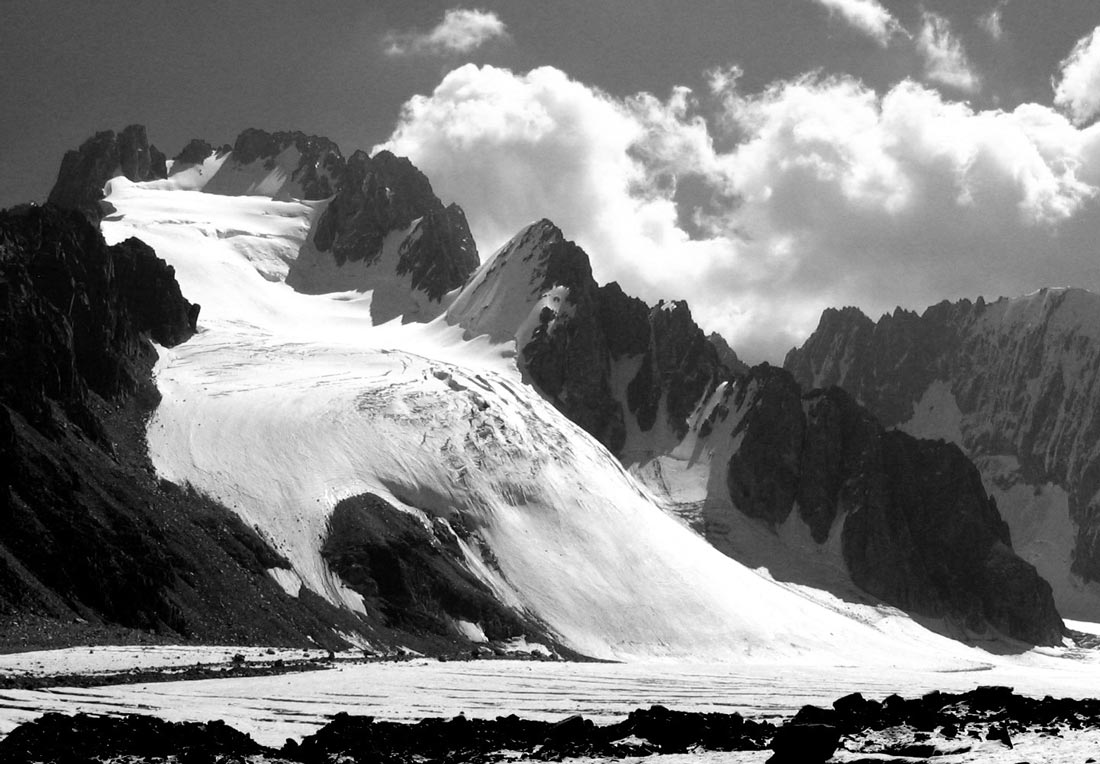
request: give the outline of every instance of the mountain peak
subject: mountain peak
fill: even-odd
[[[137,182],[166,177],[167,173],[165,155],[149,143],[145,127],[139,124],[131,124],[117,134],[111,130],[101,131],[84,141],[78,149],[67,152],[63,158],[56,181],[47,200],[61,207],[80,210],[93,222],[99,222],[105,212],[101,205],[104,195],[103,189],[109,179],[121,174],[130,180]]]

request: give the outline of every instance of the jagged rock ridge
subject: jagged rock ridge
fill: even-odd
[[[66,154],[49,200],[60,206],[79,209],[96,222],[109,212],[102,207],[104,184],[118,174],[136,182],[173,177],[213,160],[218,160],[187,185],[211,193],[231,195],[268,195],[277,199],[330,200],[316,221],[315,228],[299,260],[292,264],[286,282],[300,291],[312,293],[352,289],[375,289],[381,293],[374,306],[375,320],[381,323],[400,315],[405,320],[429,320],[443,310],[445,295],[463,285],[481,262],[465,216],[458,204],[445,205],[436,197],[427,178],[408,161],[383,150],[372,156],[358,150],[345,160],[337,144],[326,138],[297,131],[269,132],[254,128],[245,129],[231,146],[214,147],[205,140],[192,139],[168,165],[163,155],[148,143],[145,127],[133,124],[118,134],[105,130]],[[391,262],[378,263],[387,236],[404,234]],[[393,296],[395,278],[404,281],[399,291],[414,293],[412,300]],[[428,305],[419,305],[418,293]]]
[[[732,436],[741,440],[730,460],[727,483],[735,508],[775,526],[784,523],[795,508],[817,542],[822,544],[834,533],[840,533],[842,559],[854,583],[866,592],[900,608],[926,617],[955,619],[968,631],[982,633],[989,626],[1032,644],[1059,644],[1064,630],[1047,583],[1012,551],[1008,530],[982,486],[977,470],[956,446],[886,430],[845,392],[837,387],[803,393],[792,377],[782,370],[764,366],[755,368],[727,399],[726,408],[737,421]]]
[[[1100,581],[1100,417],[1097,413],[1100,390],[1100,297],[1078,289],[1047,289],[1017,300],[942,302],[920,314],[899,310],[874,322],[854,308],[826,311],[816,331],[801,348],[791,351],[784,364],[806,385],[837,384],[845,387],[890,426],[909,426],[912,421],[955,408],[950,425],[941,436],[956,439],[968,454],[989,466],[989,485],[1028,484],[1037,492],[1045,485],[1056,485],[1067,493],[1070,515],[1076,527],[1071,570],[1086,580]],[[1009,475],[995,469],[1005,456],[1018,464]]]
[[[425,293],[431,301],[439,304],[445,294],[463,285],[480,263],[476,247],[463,211],[455,204],[445,206],[434,193],[428,179],[405,158],[399,158],[387,151],[380,151],[372,157],[358,150],[348,159],[339,176],[337,192],[318,220],[311,238],[313,246],[332,260],[310,261],[309,266],[327,266],[322,273],[351,264],[371,266],[380,258],[387,235],[409,230],[401,244],[396,265],[397,276],[409,276],[412,289]],[[332,282],[319,279],[303,266],[291,271],[287,282],[301,291],[314,292],[326,291]],[[394,316],[386,315],[375,317],[385,321]]]
[[[718,351],[693,321],[686,302],[648,304],[625,294],[617,283],[597,287],[587,254],[546,219],[525,228],[488,261],[463,289],[448,312],[448,319],[466,328],[468,337],[488,333],[495,341],[516,340],[521,371],[560,410],[617,454],[626,442],[626,416],[633,417],[642,431],[650,431],[657,422],[658,410],[665,405],[667,427],[681,435],[687,430],[687,418],[699,403],[730,371],[718,360]],[[625,390],[615,390],[618,368],[636,367]]]

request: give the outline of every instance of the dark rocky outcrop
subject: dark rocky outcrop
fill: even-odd
[[[784,725],[778,730],[772,741],[771,748],[774,753],[768,760],[768,764],[823,764],[830,759],[839,746],[841,734],[839,730],[831,724],[803,723],[792,722]]]
[[[546,220],[529,230],[534,241],[521,243],[530,248],[539,265],[532,275],[531,294],[535,296],[559,286],[569,290],[563,306],[543,308],[529,341],[520,350],[520,369],[549,400],[572,420],[614,451],[620,449],[626,436],[622,407],[614,396],[610,382],[611,353],[601,325],[601,301],[587,255],[574,243],[565,239],[560,230]]]
[[[732,434],[741,443],[729,461],[727,484],[736,509],[775,526],[784,522],[795,508],[817,542],[824,542],[843,520],[840,532],[844,563],[856,586],[890,604],[919,615],[952,620],[971,632],[997,631],[1032,644],[1060,644],[1064,629],[1047,583],[1012,551],[1008,530],[985,491],[976,468],[956,446],[886,430],[839,387],[804,393],[788,372],[764,365],[755,368],[731,393],[726,406],[740,417]]]
[[[930,307],[920,315],[900,309],[874,322],[854,308],[825,311],[817,329],[801,348],[790,351],[784,364],[804,386],[841,385],[865,405],[888,427],[906,423],[933,381],[946,384],[961,414],[961,447],[973,458],[1004,455],[1018,460],[1021,479],[1037,487],[1051,482],[1069,493],[1070,512],[1078,527],[1071,570],[1087,580],[1100,581],[1100,347],[1094,328],[1100,320],[1100,296],[1076,289],[1051,289],[1013,300],[944,302]]]
[[[457,619],[480,625],[488,640],[499,641],[542,631],[521,614],[502,605],[489,589],[470,572],[465,562],[455,530],[446,522],[436,518],[428,528],[417,516],[397,509],[380,497],[368,493],[342,500],[335,506],[321,553],[330,568],[352,589],[363,596],[369,609],[380,612],[387,628],[464,642],[467,638],[454,626]]]
[[[202,723],[184,722],[176,723],[142,715],[118,717],[50,713],[16,728],[0,744],[0,762],[9,763],[34,761],[51,762],[99,761],[128,756],[140,761],[162,761],[173,755],[181,762],[215,761],[215,757],[243,757],[261,754],[265,750],[250,737],[219,720]]]
[[[680,439],[688,432],[688,419],[703,398],[713,392],[721,378],[730,374],[730,370],[719,362],[717,348],[695,323],[686,302],[677,301],[672,303],[661,302],[649,312],[650,340],[638,372],[627,387],[627,402],[630,412],[635,415],[642,430],[647,432],[655,424],[660,403],[664,401],[671,430]]]
[[[340,190],[321,216],[314,230],[314,245],[322,252],[331,251],[338,266],[350,261],[372,261],[381,253],[383,238],[392,231],[408,228],[414,220],[443,207],[442,202],[436,197],[428,180],[408,159],[398,157],[387,151],[380,151],[373,158],[363,151],[356,151],[347,161]]]
[[[79,210],[94,222],[98,222],[106,212],[102,206],[104,185],[113,177],[123,175],[130,180],[137,182],[167,177],[165,156],[149,143],[144,125],[130,125],[117,134],[110,130],[97,133],[86,141],[76,150],[68,151],[63,158],[57,179],[48,197],[49,202],[61,207]]]
[[[51,206],[31,207],[4,213],[0,220],[0,265],[3,269],[1,326],[6,341],[0,351],[0,394],[4,402],[39,428],[53,425],[55,406],[60,405],[66,416],[96,436],[91,394],[107,400],[136,395],[149,399],[156,396],[147,372],[156,354],[147,338],[170,347],[189,338],[195,331],[199,308],[184,300],[171,268],[146,245],[134,238],[108,248],[95,228],[66,211]]]
[[[0,460],[5,466],[0,484],[0,639],[5,647],[63,644],[69,638],[98,639],[103,629],[121,627],[168,637],[253,642],[342,644],[331,628],[362,629],[361,622],[308,596],[289,598],[264,572],[287,564],[261,537],[224,507],[156,477],[144,449],[144,420],[159,397],[150,376],[156,353],[150,340],[169,346],[185,340],[195,331],[197,309],[182,297],[171,268],[137,239],[109,247],[80,213],[47,206],[0,212],[0,437]]]
[[[174,723],[138,715],[121,717],[49,714],[18,726],[0,742],[0,764],[34,761],[50,764],[80,760],[118,760],[154,762],[244,761],[321,763],[496,761],[505,758],[552,761],[575,757],[604,760],[714,751],[774,751],[771,762],[826,762],[842,743],[849,761],[910,761],[967,754],[978,741],[992,741],[1011,749],[1013,737],[1060,738],[1100,728],[1100,702],[1094,699],[1032,698],[1015,694],[1010,687],[981,687],[962,693],[933,692],[910,700],[893,694],[879,702],[856,693],[834,701],[831,708],[807,706],[779,725],[742,717],[739,713],[694,713],[654,706],[635,710],[619,722],[601,726],[577,714],[555,722],[523,719],[513,715],[494,718],[425,718],[415,722],[393,722],[339,713],[323,727],[300,741],[290,739],[279,749],[261,747],[250,737],[219,721]]]
[[[299,131],[283,131],[272,133],[254,128],[247,128],[237,138],[232,149],[232,161],[239,165],[247,165],[260,160],[270,163],[280,154],[292,146],[296,148],[299,154],[298,165],[292,170],[290,180],[301,187],[301,198],[309,200],[325,199],[337,192],[343,180],[345,161],[337,145],[327,138],[309,135]]]
[[[414,724],[379,721],[372,718],[338,714],[329,724],[297,745],[287,744],[280,754],[296,761],[346,760],[353,762],[380,761],[476,761],[504,751],[520,752],[541,760],[559,760],[564,757],[615,758],[656,754],[683,754],[695,750],[734,751],[764,749],[776,729],[770,723],[744,719],[740,714],[678,712],[658,705],[647,709],[636,709],[620,722],[602,727],[577,714],[556,722],[527,720],[512,716],[483,719],[461,717],[424,719]]]
[[[436,197],[427,178],[406,159],[382,150],[372,157],[358,150],[334,174],[337,191],[312,230],[311,241],[319,256],[293,263],[286,282],[302,292],[325,292],[337,287],[393,289],[392,273],[376,272],[361,283],[333,280],[333,274],[348,263],[375,265],[382,252],[387,235],[408,230],[393,268],[397,276],[407,277],[410,290],[426,293],[430,301],[439,304],[447,293],[463,285],[481,262],[463,210],[456,205],[446,206]],[[401,303],[385,307],[380,299],[372,308],[377,322],[403,315],[406,320],[424,320],[439,314],[430,310],[418,316],[404,315]],[[323,275],[318,283],[311,268],[319,268]]]
[[[480,264],[478,252],[463,211],[458,205],[452,204],[444,208],[440,207],[427,213],[409,238],[401,245],[397,267],[397,275],[410,275],[412,288],[426,293],[431,300],[438,302],[449,292],[463,285]]]

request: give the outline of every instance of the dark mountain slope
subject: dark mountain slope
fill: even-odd
[[[825,311],[815,332],[802,347],[789,352],[785,364],[804,385],[841,384],[889,426],[910,427],[913,419],[951,423],[941,431],[981,464],[989,486],[1009,492],[1016,486],[1027,486],[1026,496],[1045,497],[1055,488],[1065,492],[1069,516],[1049,520],[1074,524],[1072,549],[1051,550],[1060,555],[1072,554],[1072,572],[1085,581],[1100,582],[1100,296],[1078,289],[1048,289],[1024,297],[987,303],[983,300],[936,304],[920,314],[899,310],[874,322],[854,308]],[[1035,542],[1036,559],[1045,561],[1053,577],[1068,577],[1042,549],[1050,540],[1025,538],[1028,525],[1041,525],[1044,508],[1037,499],[1032,506],[1020,506],[1020,542]],[[1083,618],[1100,613],[1100,599],[1084,604],[1073,590],[1084,585],[1060,582],[1068,604]]]
[[[0,616],[7,625],[0,630],[10,641],[41,639],[15,626],[37,616],[49,621],[108,624],[209,641],[339,644],[331,626],[357,627],[357,621],[320,603],[289,598],[263,571],[285,564],[254,531],[215,503],[156,478],[144,452],[144,418],[159,398],[150,376],[156,353],[150,341],[172,346],[193,334],[198,308],[182,298],[171,269],[145,245],[135,239],[110,247],[79,214],[49,206],[0,212],[0,391],[0,457],[5,465],[0,494]]]

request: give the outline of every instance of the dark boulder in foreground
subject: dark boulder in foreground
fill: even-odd
[[[49,713],[12,731],[0,744],[0,762],[13,764],[31,761],[52,762],[92,761],[99,757],[130,756],[142,761],[161,759],[174,754],[181,761],[214,761],[214,756],[247,756],[261,753],[265,750],[249,736],[218,720],[202,723],[173,723],[149,716],[104,717],[81,714],[70,716],[57,713]]]
[[[798,724],[793,723],[782,726],[776,733],[770,746],[774,753],[768,760],[768,764],[814,764],[823,763],[830,759],[839,745],[841,733],[835,726],[828,724]]]

